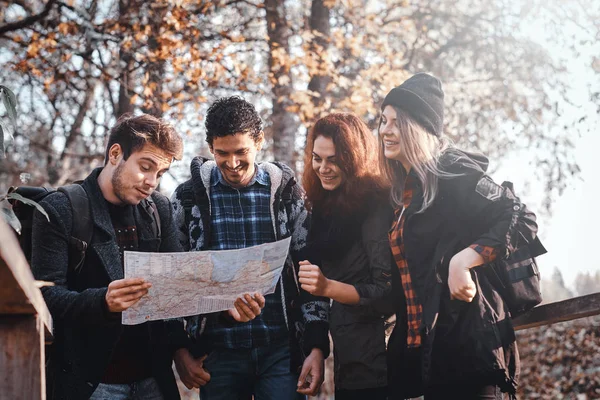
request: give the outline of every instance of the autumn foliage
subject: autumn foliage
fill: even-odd
[[[352,111],[375,129],[384,94],[414,72],[426,70],[440,77],[445,85],[447,110],[445,132],[463,147],[478,148],[499,161],[509,154],[526,155],[546,185],[549,196],[563,188],[566,180],[579,171],[572,154],[573,138],[585,123],[586,114],[567,112],[571,83],[565,71],[570,58],[593,44],[598,31],[598,5],[593,2],[492,1],[320,0],[172,0],[0,0],[0,83],[10,86],[19,99],[19,126],[8,148],[8,157],[0,166],[2,182],[17,183],[21,171],[30,173],[30,184],[61,184],[81,176],[102,161],[102,150],[107,130],[123,112],[142,111],[172,119],[186,139],[188,156],[207,151],[203,144],[203,115],[208,103],[223,95],[241,94],[258,106],[266,123],[268,155],[301,168],[300,153],[306,131],[317,118],[332,111]],[[567,31],[548,33],[550,44],[573,51],[559,54],[527,34],[530,25],[580,29],[576,48],[569,45]],[[596,87],[590,86],[590,98],[597,99]],[[597,59],[585,60],[586,65],[597,66]]]

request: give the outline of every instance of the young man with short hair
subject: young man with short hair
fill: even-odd
[[[150,115],[124,115],[110,131],[104,167],[95,169],[81,184],[89,203],[90,215],[74,215],[68,196],[59,191],[50,194],[41,203],[51,221],[37,211],[34,215],[32,241],[32,269],[36,279],[53,282],[55,286],[48,286],[40,289],[54,320],[54,337],[48,370],[49,398],[65,399],[178,399],[179,395],[171,365],[175,339],[182,329],[180,321],[155,321],[133,326],[122,326],[120,314],[147,294],[151,284],[139,278],[124,279],[123,252],[129,250],[148,252],[173,252],[181,250],[173,223],[169,200],[155,190],[162,176],[169,168],[173,160],[182,157],[182,140],[170,125]],[[70,266],[72,231],[74,224],[81,224],[85,218],[91,218],[93,230],[82,265],[75,271]]]
[[[187,331],[195,344],[189,349],[181,349],[175,353],[175,362],[183,382],[189,387],[200,387],[201,400],[230,399],[294,399],[316,394],[323,380],[323,362],[329,351],[328,328],[328,300],[315,297],[301,290],[298,281],[298,262],[302,260],[307,238],[307,212],[304,206],[304,192],[294,181],[292,169],[280,163],[255,163],[255,159],[264,142],[261,119],[253,106],[241,98],[236,96],[217,100],[209,109],[206,118],[206,138],[215,161],[196,157],[191,164],[191,179],[179,186],[172,197],[174,216],[183,248],[188,251],[239,249],[291,237],[290,252],[274,294],[265,296],[266,302],[261,315],[246,323],[235,322],[225,314],[218,313],[187,318]],[[202,367],[210,372],[210,382],[202,382],[188,371]]]

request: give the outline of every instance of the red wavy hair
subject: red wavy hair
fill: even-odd
[[[343,215],[357,211],[364,205],[369,195],[389,195],[389,185],[382,172],[378,158],[378,147],[376,137],[358,117],[349,113],[333,113],[318,120],[307,136],[307,144],[305,148],[304,167],[302,183],[307,195],[307,206],[310,211],[316,207],[324,215],[330,214],[333,210]],[[344,180],[338,189],[331,191],[324,190],[321,183],[312,166],[313,149],[315,140],[321,136],[332,139],[335,148],[337,165],[343,173]]]

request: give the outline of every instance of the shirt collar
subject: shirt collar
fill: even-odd
[[[263,186],[269,186],[270,183],[268,174],[266,172],[259,164],[255,164],[255,173],[253,177],[246,187],[251,187],[255,182]],[[212,169],[210,184],[214,187],[219,183],[227,187],[231,187],[231,185],[225,181],[222,174],[218,166]]]

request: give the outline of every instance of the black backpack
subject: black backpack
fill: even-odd
[[[88,195],[80,183],[74,183],[55,189],[40,187],[33,187],[23,186],[10,188],[9,193],[15,193],[38,203],[48,195],[57,190],[65,194],[71,204],[73,217],[73,223],[69,245],[69,270],[78,273],[83,265],[87,249],[93,235],[93,226]],[[21,233],[18,238],[22,250],[28,262],[31,263],[32,245],[32,228],[33,216],[35,208],[12,198],[10,202],[14,212],[21,224]],[[156,205],[150,197],[142,201],[146,211],[153,219],[153,232],[158,239],[161,235],[161,228],[160,217]]]
[[[526,312],[542,302],[539,270],[535,258],[547,252],[537,236],[533,240],[529,240],[519,231],[519,235],[514,244],[515,249],[505,258],[499,258],[490,263],[484,270],[490,282],[500,294],[507,305],[513,318]],[[522,212],[526,211],[525,205],[520,202],[519,198],[515,196],[513,187],[511,182],[504,182],[502,185],[505,196],[513,198]]]

